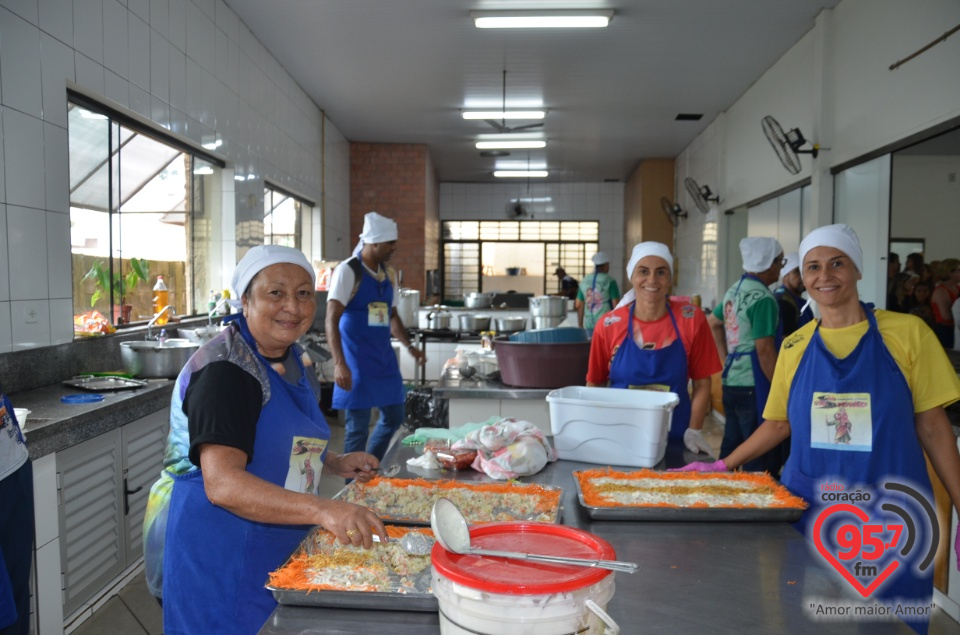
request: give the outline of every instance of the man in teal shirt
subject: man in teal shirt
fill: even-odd
[[[619,303],[620,293],[616,280],[609,275],[609,259],[604,252],[597,252],[592,258],[595,268],[595,272],[584,277],[578,288],[575,304],[578,315],[578,325],[586,330],[590,338],[595,325],[604,314],[612,310]]]
[[[777,358],[776,339],[780,308],[775,297],[768,287],[778,280],[783,258],[783,251],[777,239],[765,237],[749,237],[741,240],[740,245],[745,273],[725,294],[722,301],[708,317],[721,357],[726,359],[723,374],[723,404],[726,420],[720,455],[726,456],[747,439],[760,424]],[[776,476],[783,464],[782,450],[777,448],[743,466],[748,471],[767,471]]]

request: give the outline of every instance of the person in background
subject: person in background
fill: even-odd
[[[920,277],[924,267],[924,257],[922,253],[916,252],[912,252],[906,257],[906,261],[904,267],[904,271]]]
[[[752,434],[761,423],[760,415],[766,402],[770,384],[777,358],[776,337],[778,329],[779,309],[776,299],[768,287],[778,280],[783,261],[783,251],[777,239],[767,237],[746,237],[739,242],[745,272],[737,283],[731,286],[708,319],[719,351],[726,360],[722,378],[723,406],[726,419],[720,455],[728,454]],[[784,459],[782,450],[775,450],[763,456],[753,459],[745,468],[751,471],[768,471],[774,475],[778,473]]]
[[[781,286],[774,292],[780,311],[780,318],[781,340],[814,318],[812,310],[807,306],[801,294],[805,291],[799,269],[799,254],[791,251],[784,259],[784,264],[780,273]]]
[[[554,274],[560,281],[560,291],[558,295],[560,295],[572,300],[576,300],[579,287],[579,284],[576,279],[566,273],[566,271],[561,267],[556,267]]]
[[[898,306],[894,296],[894,286],[896,277],[901,271],[901,262],[897,253],[890,251],[888,255],[887,286],[887,298],[886,307]]]
[[[24,437],[11,402],[0,386],[0,635],[27,635],[30,631],[30,581],[35,535],[33,483],[32,467]]]
[[[316,524],[333,533],[341,543],[371,548],[374,534],[386,541],[386,530],[377,515],[365,507],[322,498],[307,490],[301,469],[307,459],[327,473],[368,482],[376,473],[378,458],[364,453],[337,454],[327,449],[331,431],[319,407],[320,388],[314,373],[305,368],[297,341],[312,326],[316,307],[314,268],[300,250],[277,245],[252,247],[236,266],[232,281],[243,313],[225,318],[226,328],[202,347],[190,358],[176,380],[171,401],[171,422],[160,480],[151,489],[144,521],[145,567],[149,592],[162,599],[164,632],[169,635],[192,633],[256,633],[277,605],[264,583],[269,572],[280,566]]]
[[[688,303],[668,299],[672,278],[673,258],[667,245],[656,242],[644,242],[635,246],[626,269],[632,288],[614,311],[604,315],[596,326],[592,340],[586,386],[647,389],[674,392],[681,399],[672,416],[670,438],[681,439],[691,452],[712,453],[702,434],[703,421],[710,408],[711,377],[722,368],[710,330],[702,310]],[[692,398],[688,391],[688,382],[693,384]]]
[[[931,329],[934,322],[932,308],[930,304],[933,288],[930,282],[919,281],[914,285],[913,292],[913,301],[909,313],[920,317]]]
[[[588,337],[592,337],[595,325],[601,316],[615,307],[620,300],[620,293],[616,280],[609,275],[609,259],[604,252],[597,252],[592,258],[595,268],[595,272],[585,277],[580,283],[576,297],[575,305],[578,315],[578,325],[587,330]]]
[[[960,509],[960,458],[955,437],[944,407],[960,399],[960,380],[931,330],[915,316],[875,309],[859,301],[857,283],[862,278],[863,256],[858,237],[850,227],[840,224],[816,228],[800,244],[804,285],[819,309],[820,321],[807,324],[785,341],[778,358],[770,396],[763,414],[766,422],[748,439],[716,463],[693,463],[680,470],[713,472],[736,469],[792,437],[792,450],[782,475],[782,483],[794,494],[812,503],[801,521],[800,530],[812,528],[822,505],[821,484],[863,486],[874,490],[873,503],[857,503],[871,519],[881,518],[880,500],[887,500],[878,486],[885,479],[919,488],[928,501],[933,500],[924,451],[955,507]],[[931,599],[933,566],[921,573],[917,567],[906,563],[877,593],[884,598],[907,598],[927,607]],[[926,622],[911,623],[919,632],[926,632]]]
[[[914,274],[906,272],[902,272],[895,275],[890,284],[890,292],[888,296],[888,303],[887,310],[897,311],[903,313],[909,313],[915,304],[914,293],[915,286],[920,278]]]
[[[328,293],[326,324],[327,339],[335,366],[335,384],[331,407],[345,410],[344,452],[366,451],[382,460],[394,434],[405,419],[405,397],[399,365],[391,343],[391,335],[400,342],[419,364],[425,364],[426,357],[410,340],[406,328],[397,312],[398,297],[395,271],[387,263],[397,248],[398,231],[396,222],[375,212],[366,213],[360,240],[351,258],[337,265],[333,273]],[[372,436],[367,441],[373,407],[379,408],[380,415]]]
[[[938,282],[934,288],[931,298],[931,307],[933,311],[934,321],[933,329],[944,348],[952,349],[954,345],[954,322],[951,309],[953,304],[960,296],[960,260],[952,258],[940,261],[935,273]]]

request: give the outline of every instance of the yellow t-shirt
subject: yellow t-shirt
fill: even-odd
[[[940,406],[946,406],[960,399],[960,380],[933,331],[917,316],[876,309],[875,314],[882,339],[904,375],[913,396],[913,409],[916,414]],[[787,421],[789,390],[801,359],[817,326],[817,322],[811,322],[792,334],[783,342],[778,356],[769,396],[763,413],[764,419]],[[820,328],[820,335],[827,349],[840,359],[850,354],[868,329],[869,322],[865,320],[852,326],[836,329]]]

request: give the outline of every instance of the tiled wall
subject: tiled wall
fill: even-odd
[[[249,218],[261,204],[264,180],[321,203],[321,155],[328,161],[330,184],[324,213],[335,245],[345,240],[348,199],[348,144],[297,84],[222,0],[0,0],[0,303],[0,353],[72,341],[72,316],[66,91],[68,87],[159,127],[197,147],[216,138],[223,143],[217,150],[236,176],[232,219]],[[223,261],[229,263],[231,250],[225,245]],[[322,127],[329,141],[321,149]]]

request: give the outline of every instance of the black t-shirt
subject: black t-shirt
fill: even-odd
[[[208,443],[236,448],[246,452],[248,465],[253,459],[256,428],[262,408],[263,391],[258,380],[235,364],[227,361],[217,361],[209,364],[193,374],[184,399],[182,409],[187,416],[190,439],[189,459],[195,465],[200,467],[200,445]]]

